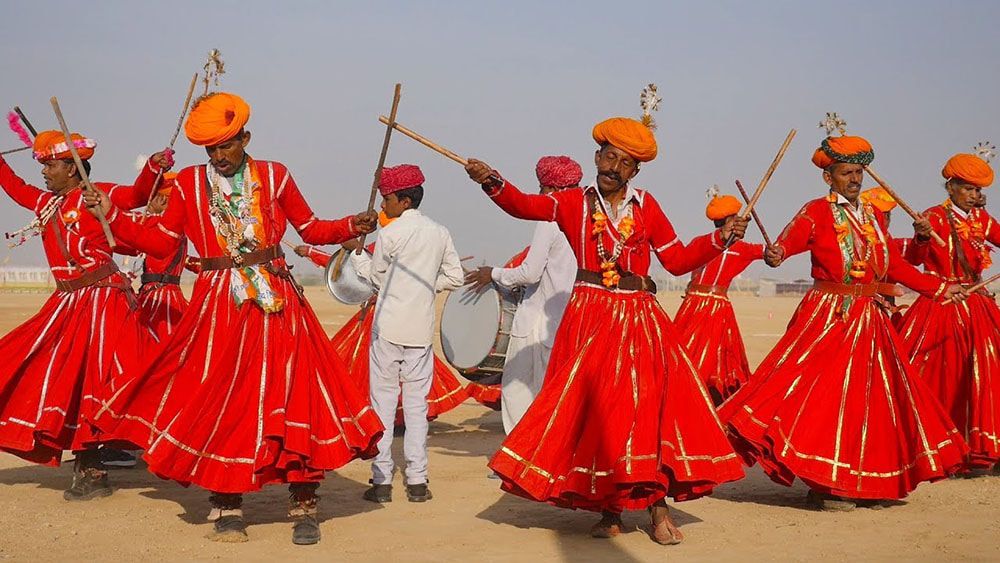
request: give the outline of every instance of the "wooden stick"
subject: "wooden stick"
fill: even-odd
[[[755,206],[763,192],[772,175],[781,161],[790,144],[797,132],[795,129],[791,129],[786,138],[765,174],[761,180],[755,192],[745,208],[740,212],[739,217],[744,219],[753,212]],[[727,247],[734,242],[734,237],[730,236],[725,245]]]
[[[71,132],[67,125],[59,105],[56,97],[51,97],[50,102],[63,133],[65,141],[84,184],[84,189],[89,192],[96,193],[96,190],[92,184],[76,148],[71,138]],[[103,214],[98,213],[97,216],[107,241],[112,248],[117,246],[116,242],[106,218]]]
[[[401,133],[407,136],[440,154],[464,166],[468,165],[468,161],[457,154],[437,144],[409,129],[398,123],[393,123],[392,127]],[[389,126],[390,120],[384,116],[380,116],[378,121]]]
[[[37,132],[32,125],[20,108],[18,106],[14,106],[14,111],[20,118],[22,122],[28,130],[31,133],[32,137],[37,137]]]
[[[896,202],[903,210],[915,220],[919,219],[920,215],[915,212],[906,202],[902,200],[894,190],[877,174],[868,166],[863,167],[870,177],[877,182]],[[945,242],[936,232],[931,230],[931,238],[940,246],[946,246]]]
[[[387,154],[388,148],[396,117],[401,94],[401,83],[396,83],[394,89],[394,95],[389,118],[384,136],[382,148],[374,174],[367,211],[369,213],[373,211],[377,194],[379,189],[381,176]],[[363,252],[367,234],[363,234],[360,239],[360,244],[355,253],[359,255]],[[339,279],[339,264],[334,269],[334,280]]]
[[[185,118],[189,109],[198,78],[198,73],[195,73],[189,86],[189,89],[187,93],[179,120],[167,148],[172,150],[183,124]],[[157,191],[158,186],[162,177],[163,171],[159,170],[155,179],[147,201],[147,204],[140,219],[140,224],[144,224],[148,214],[148,207],[151,203]]]
[[[756,210],[752,210],[751,214],[761,233],[767,246],[771,246],[772,243],[761,220],[760,220]],[[745,203],[749,203],[750,199],[740,180],[736,180],[736,185]]]
[[[966,292],[970,294],[974,293],[984,288],[994,282],[1000,279],[1000,274],[996,274],[985,280],[966,289]]]
[[[333,267],[331,274],[333,281],[337,281],[340,277],[344,261],[349,251],[343,248],[337,251]]]
[[[26,147],[22,147],[14,149],[7,150],[0,152],[0,155],[5,155],[13,153],[15,153],[31,149],[33,148],[30,146],[24,146]]]

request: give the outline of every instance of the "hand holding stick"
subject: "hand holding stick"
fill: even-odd
[[[781,161],[790,144],[797,132],[795,129],[791,129],[785,140],[759,184],[755,192],[745,208],[740,212],[739,217],[744,219],[752,213],[755,206],[763,192],[772,175]],[[724,243],[727,247],[735,240],[731,237]]]
[[[869,175],[874,180],[885,190],[908,215],[915,220],[920,218],[920,215],[913,210],[906,202],[902,200],[894,190],[867,165],[864,168]],[[936,232],[932,231],[930,236],[939,246],[946,246],[945,242]]]
[[[369,203],[367,209],[369,213],[373,211],[383,169],[391,136],[394,126],[401,94],[401,83],[396,83],[394,90],[394,95],[390,115],[386,123],[387,127],[384,136],[383,143],[379,159],[374,174],[373,183],[371,189]],[[359,256],[363,250],[365,244],[366,234],[361,236],[360,244],[356,252]],[[335,281],[339,276],[340,266],[334,268]]]
[[[70,151],[78,172],[82,179],[85,191],[95,193],[97,191],[94,187],[91,182],[75,145],[72,140],[70,130],[67,125],[59,105],[56,97],[52,97],[50,101],[64,136],[65,141]],[[106,239],[110,246],[113,248],[117,245],[106,218],[103,213],[98,213],[97,217],[100,223]]]
[[[766,231],[764,226],[755,209],[751,210],[751,214],[761,233],[767,246],[772,246],[772,243]],[[749,203],[750,199],[740,180],[736,180],[736,185],[745,203]]]

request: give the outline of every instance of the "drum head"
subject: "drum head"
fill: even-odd
[[[500,297],[496,290],[490,287],[480,293],[475,293],[467,286],[449,293],[441,317],[441,340],[444,355],[451,365],[460,370],[476,369],[492,351],[496,340],[501,318]]]
[[[337,259],[346,251],[342,249],[332,255],[326,270],[327,287],[335,299],[342,303],[349,305],[361,305],[374,294],[373,288],[367,281],[359,278],[350,258],[345,255],[341,261]],[[334,279],[335,270],[339,261],[339,275]]]

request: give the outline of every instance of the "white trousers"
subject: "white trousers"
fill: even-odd
[[[372,483],[377,484],[391,484],[394,470],[392,455],[393,430],[396,411],[401,391],[405,428],[403,453],[406,461],[406,484],[421,484],[427,482],[428,459],[427,454],[428,414],[427,397],[431,386],[433,374],[433,355],[431,347],[411,347],[394,344],[373,334],[370,349],[370,397],[372,406],[386,430],[377,444],[378,453],[372,464]]]
[[[511,336],[501,381],[501,413],[505,433],[509,434],[526,412],[542,387],[551,351],[540,339],[537,326],[529,336],[519,337]]]

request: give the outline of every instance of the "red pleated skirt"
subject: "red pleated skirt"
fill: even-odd
[[[501,477],[503,489],[517,495],[563,507],[615,511],[643,509],[668,495],[680,501],[708,494],[717,485],[743,477],[742,465],[729,443],[708,394],[681,345],[678,331],[651,294],[644,292],[614,292],[591,286],[576,286],[557,334],[545,381],[537,398],[491,460],[490,467]]]
[[[138,300],[139,312],[141,325],[145,328],[154,343],[162,343],[173,333],[188,305],[187,301],[178,285],[174,284],[147,283],[140,288]]]
[[[902,343],[886,315],[870,297],[856,298],[843,316],[844,297],[810,290],[794,314],[785,334],[746,384],[719,408],[719,416],[727,423],[736,447],[748,465],[758,461],[773,481],[789,486],[797,476],[814,490],[846,497],[866,499],[897,499],[905,496],[921,482],[941,479],[957,471],[967,450],[963,439],[926,384],[916,376],[902,351]]]
[[[325,471],[338,468],[355,458],[373,457],[382,427],[365,394],[357,388],[308,303],[298,298],[291,284],[278,277],[276,290],[285,296],[284,309],[269,315],[250,300],[237,307],[230,293],[230,271],[203,272],[196,281],[190,305],[173,334],[149,360],[142,373],[111,397],[99,414],[97,424],[115,437],[143,446],[149,469],[158,476],[218,492],[235,493],[254,491],[271,482],[305,482],[321,480]]]
[[[720,403],[734,393],[748,380],[750,373],[745,347],[732,305],[728,299],[720,296],[688,293],[684,298],[675,316],[675,323],[681,336],[681,341],[716,404]]]
[[[961,432],[970,449],[968,464],[973,467],[989,467],[1000,461],[1000,309],[993,299],[980,294],[973,294],[962,304],[941,304],[921,296],[906,313],[898,326],[916,374],[927,384]]]
[[[467,392],[470,397],[479,403],[493,410],[498,411],[501,409],[501,384],[484,384],[476,382],[470,382],[466,387]]]
[[[363,310],[356,313],[331,339],[334,349],[346,363],[348,371],[358,387],[366,396],[370,393],[370,361],[369,352],[374,315],[374,310],[369,310],[362,318]],[[435,353],[433,379],[427,398],[428,408],[427,419],[431,420],[458,406],[468,397],[468,393],[445,363]],[[402,397],[400,395],[400,403],[396,410],[395,425],[403,426]]]
[[[137,315],[131,308],[126,292],[120,289],[105,287],[91,287],[71,292],[55,291],[39,312],[0,340],[0,435],[0,449],[32,462],[55,466],[59,465],[64,450],[81,450],[106,440],[92,423],[102,400],[126,382],[125,377],[133,373],[141,340]]]

